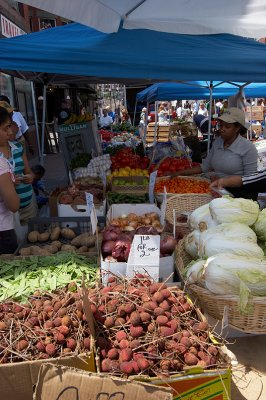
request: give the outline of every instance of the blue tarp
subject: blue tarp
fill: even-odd
[[[116,78],[138,80],[152,83],[160,81],[209,80],[266,82],[266,46],[253,40],[227,34],[205,35],[187,35],[159,32],[148,30],[129,30],[121,29],[116,33],[106,34],[76,23],[67,25],[13,38],[0,40],[0,69],[7,71],[30,71],[104,78],[111,78],[116,82]],[[29,73],[26,77],[30,78]]]
[[[192,82],[177,83],[171,82],[156,83],[153,85],[138,93],[136,97],[138,102],[153,102],[159,100],[175,100],[184,99],[188,100],[193,99],[209,99],[210,95],[210,91],[208,87],[208,82],[204,81],[196,81]],[[219,82],[215,81],[213,84],[213,98],[227,98],[238,93],[239,87],[246,84],[242,82],[229,83],[227,82]],[[266,97],[266,83],[250,83],[244,87],[244,92],[246,97],[249,98]]]

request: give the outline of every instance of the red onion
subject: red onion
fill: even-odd
[[[116,258],[118,262],[126,262],[128,258],[130,252],[131,244],[129,241],[117,241],[113,249],[112,253],[112,257]]]
[[[111,255],[114,247],[116,243],[114,242],[116,241],[108,240],[103,242],[101,247],[103,256],[105,257]]]
[[[121,232],[118,228],[118,232],[115,230],[113,230],[109,228],[107,228],[103,233],[103,241],[111,241],[109,240],[113,241],[117,240],[119,233],[121,233]]]
[[[163,255],[167,254],[171,255],[174,251],[177,244],[177,241],[171,236],[167,236],[163,239],[161,239],[160,244],[160,251]]]

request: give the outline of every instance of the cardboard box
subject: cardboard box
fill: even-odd
[[[80,205],[60,204],[57,198],[57,208],[58,216],[61,217],[86,217],[86,216],[90,217],[89,213],[89,209],[87,205]],[[106,213],[106,200],[104,200],[102,204],[95,204],[96,214],[99,217],[104,217]]]
[[[252,109],[249,105],[247,108],[246,106],[246,116],[249,121],[250,119],[250,111],[251,113],[251,120],[256,120],[260,121],[264,120],[264,107],[262,106],[252,106]]]
[[[101,255],[101,268],[102,280],[104,284],[107,283],[108,276],[108,272],[113,273],[119,276],[126,276],[127,264],[126,262],[114,262],[104,261]],[[167,283],[172,283],[174,278],[174,259],[173,254],[172,256],[160,258],[159,271],[159,281],[163,281],[167,279]],[[151,277],[153,277],[151,272],[149,270]]]
[[[146,213],[155,212],[156,212],[160,217],[161,213],[160,209],[153,204],[113,204],[109,209],[106,216],[107,220],[107,225],[109,224],[112,219],[117,218],[122,216],[120,215],[126,215],[130,213],[133,213],[139,216],[140,216]]]
[[[173,389],[173,400],[231,400],[231,373],[230,369],[225,369],[200,371],[200,369],[192,368],[184,374],[177,374],[163,380],[163,381],[157,378],[151,378],[147,381],[159,386],[170,387]]]
[[[161,210],[153,204],[113,204],[108,211],[106,216],[107,224],[108,225],[112,219],[120,217],[122,215],[126,215],[130,213],[133,213],[139,216],[151,212],[156,212],[160,217],[161,213]],[[174,270],[174,260],[173,256],[166,257],[160,258],[159,271],[159,280],[162,281],[168,278],[168,283],[173,282]],[[126,276],[127,263],[119,262],[105,262],[101,256],[101,268],[102,272],[111,272],[119,275]],[[105,280],[103,275],[103,282],[106,282],[107,276]],[[169,279],[169,277],[172,273],[172,275]]]
[[[168,388],[157,387],[150,384],[127,380],[101,374],[100,375],[88,373],[78,370],[61,366],[57,366],[46,364],[41,368],[34,396],[35,400],[107,400],[134,400],[138,399],[145,400],[172,400],[171,390]]]
[[[51,364],[72,367],[87,371],[96,372],[93,352],[89,357],[85,356],[75,356],[53,359],[44,360],[28,361],[10,364],[0,364],[0,396],[1,400],[32,400],[33,396],[34,388],[37,384],[38,376],[41,367],[48,362]]]

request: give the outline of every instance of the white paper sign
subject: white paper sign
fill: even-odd
[[[95,208],[93,203],[90,215],[92,231],[93,234],[95,234],[97,229],[98,221]]]
[[[135,235],[132,243],[130,252],[127,264],[127,266],[136,267],[140,266],[145,267],[151,266],[152,267],[159,267],[160,255],[160,235]]]
[[[127,264],[126,276],[130,277],[134,276],[136,272],[144,273],[148,273],[155,281],[159,281],[159,273],[160,251],[160,235],[135,235],[132,243],[130,252]]]
[[[157,172],[157,170],[155,171],[150,174],[149,187],[149,200],[152,205],[154,202],[154,188],[156,180],[158,170]]]
[[[90,216],[93,205],[93,195],[91,193],[85,192],[86,200],[86,204],[88,208],[88,212],[89,216]]]
[[[161,211],[160,221],[161,225],[164,225],[165,221],[166,208],[167,202],[167,194],[166,189],[164,186],[163,202],[162,200]]]

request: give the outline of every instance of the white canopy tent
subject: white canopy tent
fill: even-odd
[[[126,29],[148,29],[157,31],[186,34],[200,35],[222,33],[228,33],[251,38],[265,37],[266,4],[264,0],[224,0],[219,2],[211,0],[123,0],[42,0],[23,0],[22,2],[94,28],[100,31],[108,33],[117,32],[120,26]]]

